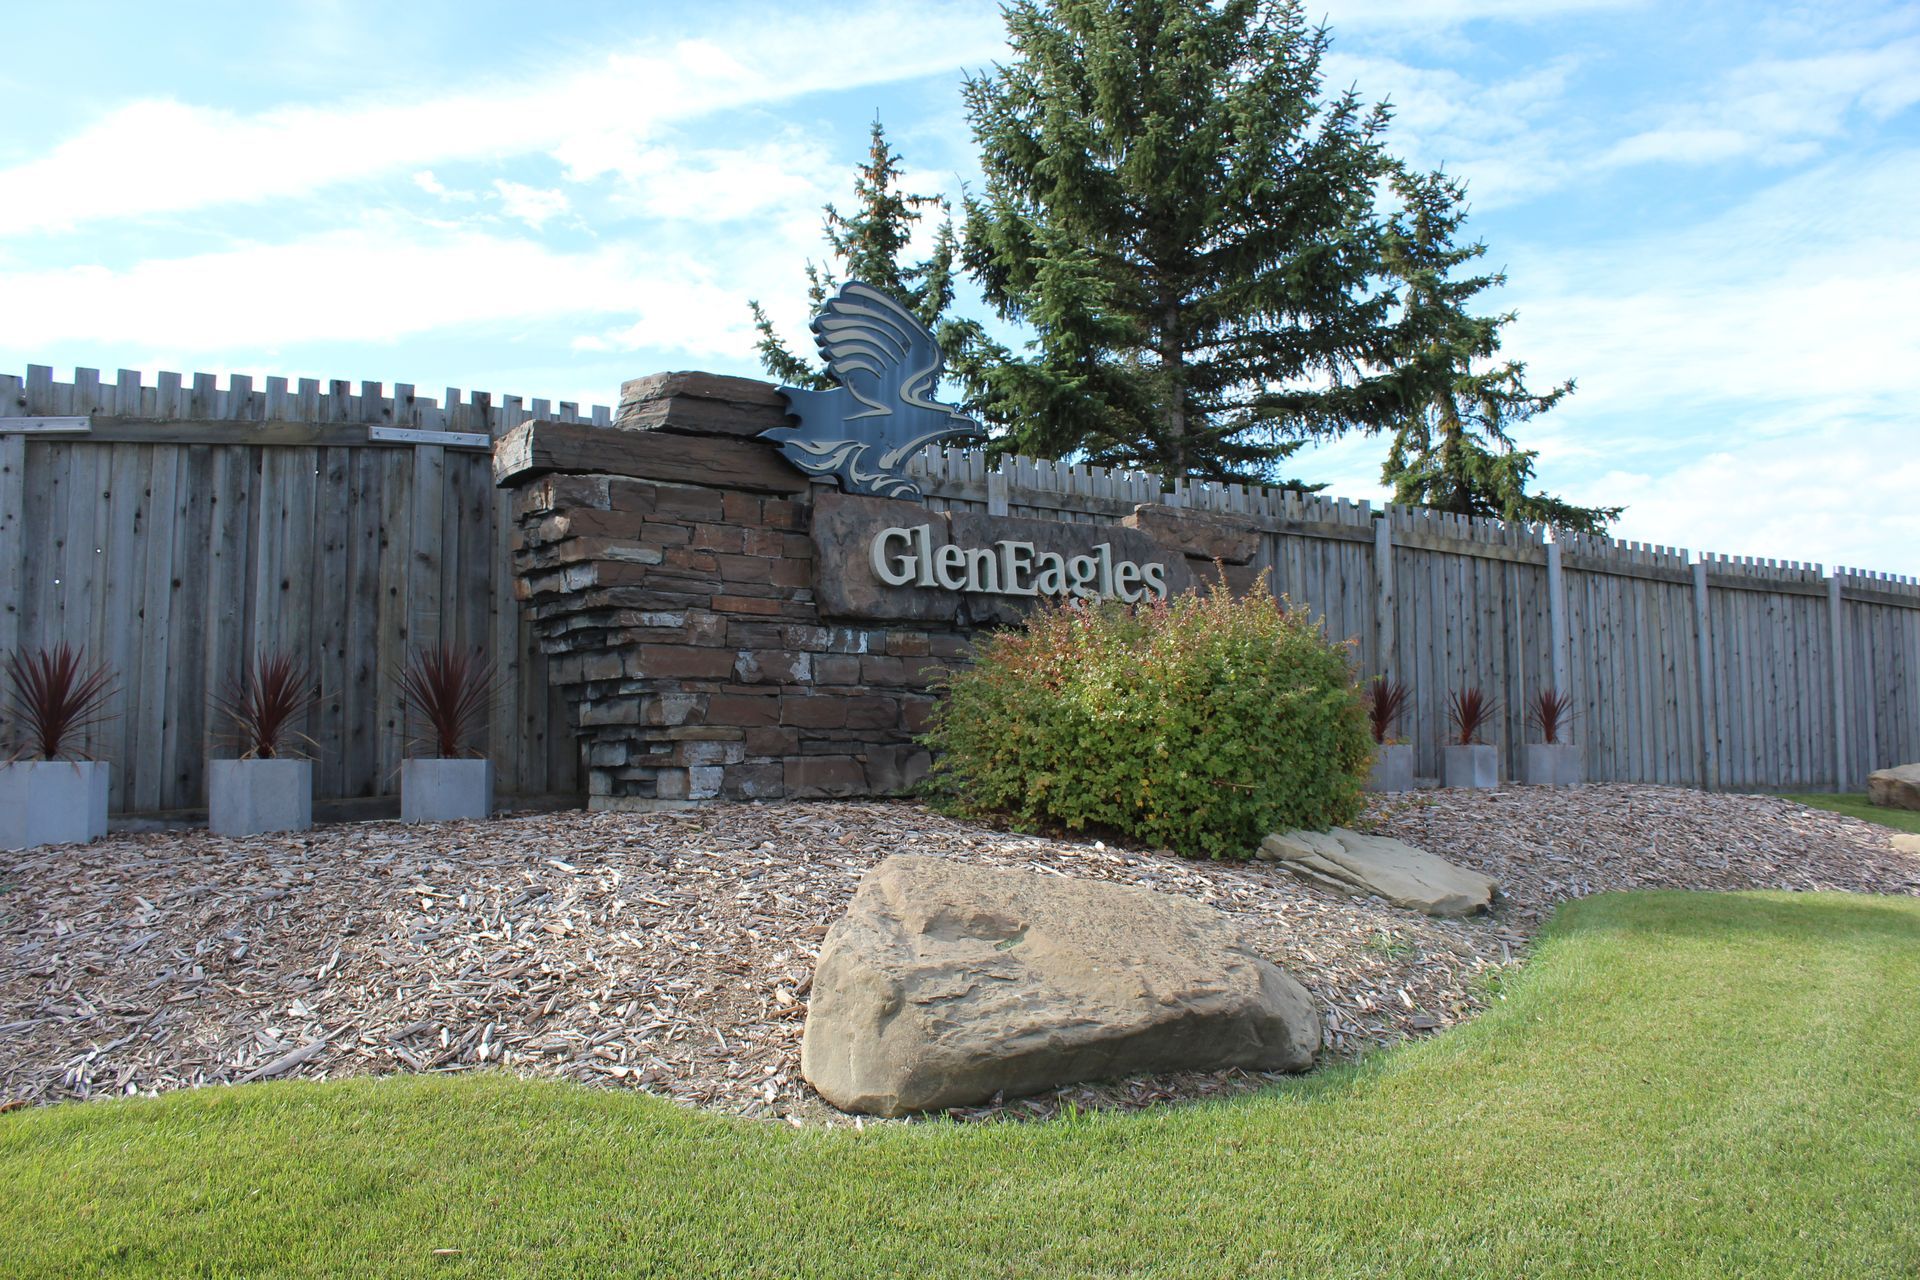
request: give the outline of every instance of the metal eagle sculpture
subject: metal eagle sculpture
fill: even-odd
[[[768,429],[760,437],[776,442],[789,462],[810,475],[837,477],[844,492],[918,500],[921,490],[905,473],[907,461],[927,445],[946,438],[984,435],[976,421],[931,398],[943,368],[942,355],[930,331],[898,300],[860,281],[847,281],[811,323],[817,346],[838,386],[819,391],[786,386],[778,388],[799,426]]]

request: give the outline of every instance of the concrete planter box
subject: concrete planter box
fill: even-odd
[[[487,818],[491,815],[493,795],[493,766],[490,760],[462,758],[423,758],[403,760],[401,795],[403,822],[434,822]]]
[[[1583,783],[1583,765],[1581,748],[1576,744],[1528,744],[1523,747],[1522,764],[1522,782],[1528,785],[1547,786],[1577,786]]]
[[[1442,748],[1442,784],[1448,788],[1495,789],[1499,783],[1498,748],[1485,744],[1449,745]]]
[[[1376,746],[1376,754],[1367,785],[1367,790],[1377,792],[1401,792],[1415,789],[1414,764],[1414,748],[1409,744],[1382,744]]]
[[[110,766],[102,762],[57,760],[0,764],[0,849],[18,850],[51,843],[83,843],[106,836]]]
[[[291,759],[261,759],[239,760],[216,759],[209,762],[209,830],[213,835],[237,837],[281,831],[305,831],[312,826],[313,767],[311,761]]]

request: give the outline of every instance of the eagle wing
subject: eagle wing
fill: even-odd
[[[812,323],[818,348],[834,377],[867,408],[849,419],[892,413],[898,403],[920,404],[940,366],[940,352],[918,320],[895,299],[863,283],[848,280]]]

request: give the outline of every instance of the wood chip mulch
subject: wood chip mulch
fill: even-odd
[[[1204,863],[1095,841],[1033,838],[948,819],[906,802],[731,805],[655,815],[560,813],[444,825],[346,824],[294,836],[223,840],[199,831],[117,836],[97,843],[0,855],[0,1108],[226,1082],[490,1068],[652,1092],[690,1104],[749,1116],[851,1123],[806,1087],[797,1067],[810,975],[820,941],[866,869],[893,852],[933,854],[1190,894],[1238,917],[1257,946],[1311,989],[1323,1014],[1327,1055],[1336,1060],[1454,1024],[1480,1009],[1488,971],[1517,961],[1554,902],[1602,891],[1645,887],[1831,889],[1920,895],[1920,857],[1893,850],[1887,829],[1783,801],[1634,786],[1421,793],[1374,803],[1368,824],[1495,877],[1503,893],[1489,916],[1442,922],[1300,882],[1271,864]],[[1268,1077],[1238,1072],[1182,1074],[1079,1086],[957,1113],[964,1118],[1050,1115],[1065,1106],[1131,1108],[1255,1089]]]

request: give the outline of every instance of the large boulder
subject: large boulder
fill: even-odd
[[[1349,892],[1378,895],[1398,907],[1443,917],[1460,917],[1487,910],[1498,885],[1491,879],[1400,841],[1336,827],[1327,832],[1293,831],[1267,836],[1256,856],[1280,863],[1303,878]]]
[[[999,1093],[1018,1095],[1073,1081],[1187,1069],[1303,1070],[1311,1064],[1320,1040],[1319,1021],[1305,989],[1245,944],[1229,917],[1198,901],[1137,888],[921,856],[893,856],[866,873],[845,916],[828,931],[815,973],[802,1050],[803,1075],[828,1101],[843,1109],[890,1116],[982,1102]]]
[[[1920,764],[1907,764],[1873,772],[1868,778],[1868,798],[1872,804],[1920,811]]]

